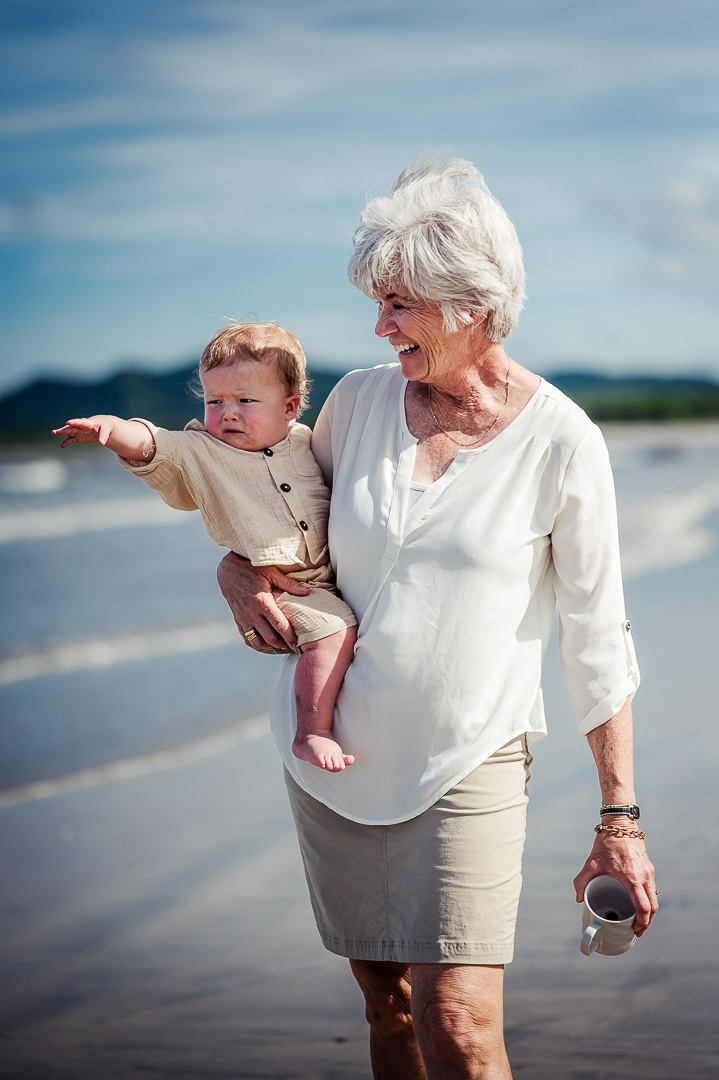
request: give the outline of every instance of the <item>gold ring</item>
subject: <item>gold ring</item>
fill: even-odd
[[[253,628],[251,628],[246,631],[243,631],[243,635],[245,639],[248,643],[252,641],[257,635],[257,631]]]

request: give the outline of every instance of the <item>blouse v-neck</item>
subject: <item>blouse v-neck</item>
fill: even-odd
[[[409,475],[410,483],[424,484],[425,492],[443,481],[456,470],[457,462],[466,456],[486,454],[496,443],[511,442],[511,438],[502,438],[514,429],[514,436],[522,437],[524,433],[524,421],[530,420],[535,407],[542,395],[540,392],[545,384],[545,380],[540,376],[540,381],[530,397],[514,418],[493,438],[481,446],[459,446],[457,454],[440,477],[431,482],[415,481],[413,474],[416,457],[416,450],[419,440],[410,430],[406,413],[406,393],[410,382],[404,379],[399,385],[399,405],[398,410],[402,434],[403,449],[413,448],[412,469]],[[416,499],[415,503],[420,501],[421,496]]]

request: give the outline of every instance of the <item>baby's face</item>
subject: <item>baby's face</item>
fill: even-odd
[[[273,365],[242,360],[209,370],[200,374],[205,400],[205,427],[212,436],[236,448],[248,451],[259,451],[280,441],[287,436],[290,423],[297,414],[300,396],[288,396],[286,388],[280,381]]]

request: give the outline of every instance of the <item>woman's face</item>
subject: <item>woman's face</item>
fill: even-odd
[[[395,293],[382,291],[377,294],[379,313],[375,331],[378,336],[387,338],[397,353],[404,377],[408,379],[430,382],[441,381],[445,377],[455,373],[469,361],[469,354],[465,355],[470,327],[462,327],[454,333],[448,333],[444,327],[442,314],[438,305],[423,301],[413,300]]]

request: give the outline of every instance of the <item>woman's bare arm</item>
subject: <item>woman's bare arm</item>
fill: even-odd
[[[606,874],[619,880],[631,895],[637,914],[634,926],[637,936],[641,936],[649,926],[658,908],[654,878],[654,868],[647,855],[643,840],[604,832],[597,835],[590,855],[574,882],[578,903],[583,902],[585,886],[595,877]],[[603,804],[633,804],[635,800],[633,773],[631,702],[628,698],[621,710],[611,719],[588,733],[587,738],[597,766]],[[610,824],[633,829],[638,825],[631,817],[613,816]]]
[[[309,588],[286,576],[273,566],[255,567],[247,560],[231,552],[219,564],[217,575],[220,588],[231,610],[237,626],[243,636],[250,628],[256,631],[257,637],[246,643],[256,651],[267,653],[292,651],[296,644],[296,638],[291,625],[276,603],[272,590],[287,591],[293,595],[304,596],[309,594]]]

